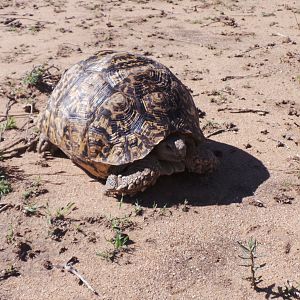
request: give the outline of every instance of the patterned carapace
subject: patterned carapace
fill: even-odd
[[[145,157],[160,142],[167,136],[175,132],[191,136],[200,143],[204,138],[199,126],[198,113],[189,91],[171,71],[161,64],[149,58],[125,52],[103,51],[73,66],[65,72],[49,99],[48,105],[40,120],[40,130],[50,141],[83,167],[87,169],[96,168],[92,165],[96,163],[105,177],[109,165],[123,165]]]

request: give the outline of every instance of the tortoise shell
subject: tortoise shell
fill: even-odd
[[[102,51],[97,54],[76,64],[66,71],[50,97],[47,107],[40,119],[40,131],[49,139],[51,143],[57,146],[74,161],[92,173],[105,177],[109,166],[115,166],[127,164],[144,157],[150,153],[156,145],[172,133],[177,133],[193,136],[195,140],[201,142],[204,138],[199,126],[198,112],[189,91],[168,68],[150,58],[125,52]]]

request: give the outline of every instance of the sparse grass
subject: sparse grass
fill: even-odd
[[[128,250],[127,246],[129,241],[130,241],[129,236],[121,231],[121,230],[117,228],[113,228],[114,232],[114,237],[106,241],[113,245],[113,249],[106,250],[101,252],[96,252],[96,255],[101,257],[101,258],[111,262],[114,262],[122,252],[124,252]]]
[[[44,207],[45,206],[39,205],[36,203],[27,203],[27,205],[25,205],[23,209],[24,213],[28,216],[35,215],[39,215],[40,213],[39,214],[39,209]]]
[[[125,246],[126,246],[129,240],[129,236],[128,235],[124,233],[119,230],[115,230],[115,235],[110,241],[112,245],[113,245],[115,250],[119,250]]]
[[[119,208],[120,210],[123,204],[124,196],[122,193],[122,196],[119,202]]]
[[[0,177],[0,199],[5,195],[11,192],[12,191],[11,186],[8,180],[5,179],[3,175],[1,176]]]
[[[14,235],[14,229],[12,224],[9,224],[8,231],[7,230],[6,240],[8,244],[12,244],[15,240]]]
[[[74,205],[76,204],[72,202],[68,202],[66,206],[58,209],[54,212],[51,212],[51,211],[47,202],[45,209],[47,220],[48,226],[48,236],[52,239],[58,241],[60,241],[62,238],[66,233],[70,224],[71,220],[66,218],[75,208]]]
[[[5,132],[3,131],[7,130],[17,129],[16,121],[14,117],[11,117],[9,116],[6,121],[1,124],[0,127],[0,131]]]
[[[186,199],[185,199],[183,204],[182,207],[182,211],[184,212],[188,212],[190,208],[189,208],[188,204],[188,200]]]
[[[30,198],[36,196],[40,196],[38,195],[46,193],[49,191],[43,188],[42,187],[42,182],[40,177],[37,178],[29,184],[25,191],[23,192],[23,196],[24,200],[28,200]]]
[[[157,209],[157,204],[154,200],[152,208],[155,210]]]
[[[110,218],[108,221],[109,224],[113,230],[123,230],[134,226],[136,224],[131,220],[128,218],[130,217],[126,215],[123,217],[118,217]]]
[[[140,216],[143,215],[144,211],[144,209],[139,205],[138,201],[137,201],[134,206],[134,212],[136,216]]]
[[[161,209],[160,207],[159,214],[161,216],[166,216],[168,210],[167,207],[167,202]]]
[[[32,71],[31,71],[27,74],[26,75],[23,80],[24,84],[28,85],[29,86],[36,86],[42,82],[43,80],[43,76],[45,72],[46,71],[44,66],[36,66],[38,67],[34,67]]]
[[[121,218],[120,217],[112,218],[109,220],[109,224],[114,234],[113,238],[109,239],[106,239],[109,243],[113,245],[113,249],[106,250],[101,252],[96,252],[96,255],[101,257],[103,259],[113,262],[118,258],[121,253],[129,251],[128,244],[130,241],[128,234],[124,233],[123,230],[131,227],[135,224],[128,218],[130,217],[126,216]]]
[[[207,120],[206,124],[204,125],[202,129],[205,130],[219,129],[221,127],[220,124],[211,120]]]
[[[256,271],[260,268],[261,268],[266,265],[265,264],[257,265],[256,261],[257,257],[257,249],[258,243],[255,239],[251,237],[247,242],[243,244],[244,243],[238,242],[238,243],[241,249],[242,249],[243,255],[239,256],[242,259],[247,261],[249,263],[242,265],[242,266],[250,268],[250,276],[245,279],[249,280],[251,282],[251,286],[256,290],[257,288],[257,284],[261,282],[262,281],[261,276],[257,276],[257,275]]]
[[[73,202],[68,202],[66,206],[61,208],[57,209],[55,213],[54,218],[59,219],[65,219],[65,217],[69,215],[72,211],[74,208],[75,203]]]
[[[73,202],[68,202],[66,206],[61,208],[57,209],[55,216],[55,217],[59,219],[63,219],[68,215],[69,215],[74,208],[75,203]]]
[[[118,254],[114,251],[110,250],[106,250],[101,252],[96,252],[96,255],[100,257],[105,260],[113,262],[115,259],[117,255]]]

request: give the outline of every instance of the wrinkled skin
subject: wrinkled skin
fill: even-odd
[[[196,145],[193,140],[184,137],[180,137],[175,135],[167,138],[154,148],[154,150],[145,158],[134,162],[125,170],[117,174],[112,174],[108,176],[106,183],[106,194],[111,195],[133,195],[154,185],[159,176],[164,175],[170,175],[174,173],[182,172],[186,169],[190,172],[201,174],[212,172],[218,165],[218,160],[212,152],[201,145]]]

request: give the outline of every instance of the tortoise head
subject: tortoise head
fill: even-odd
[[[155,147],[155,152],[156,156],[159,160],[172,161],[176,162],[185,160],[186,156],[187,148],[186,142],[184,138],[176,135],[172,135],[170,136],[169,136],[161,142]]]

